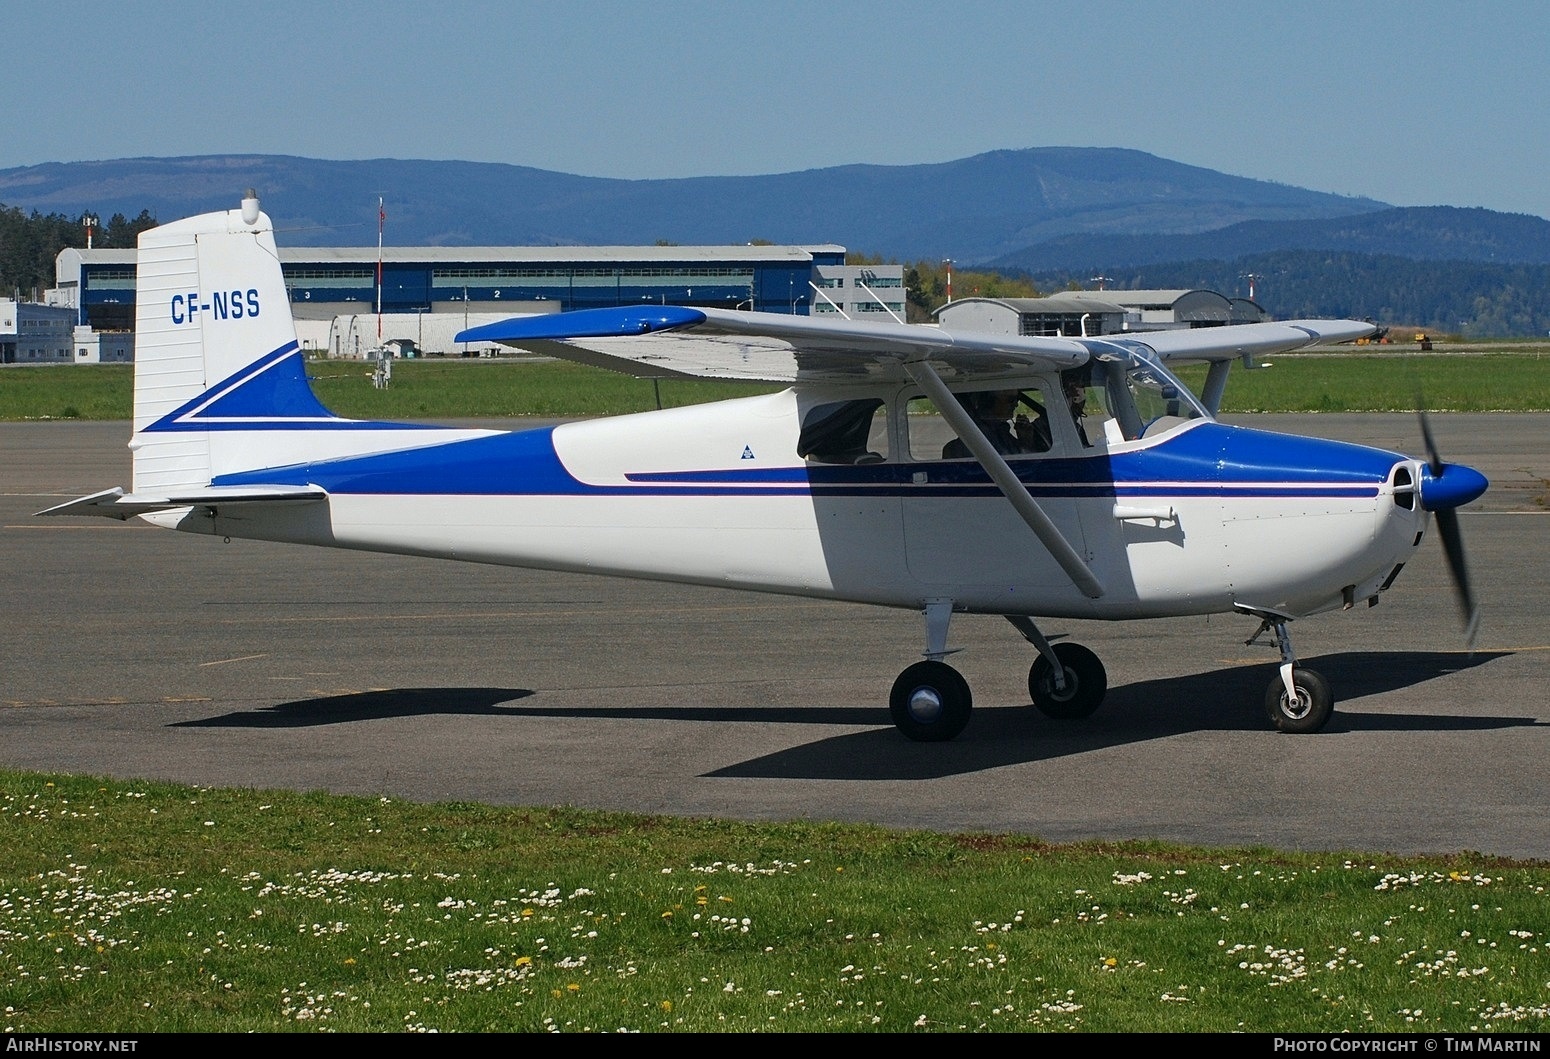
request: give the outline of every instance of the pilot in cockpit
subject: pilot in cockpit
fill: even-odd
[[[1048,451],[1051,446],[1050,428],[1045,408],[1029,395],[1017,390],[1001,390],[960,395],[959,399],[998,453],[1006,455]],[[970,452],[962,440],[955,438],[943,448],[943,459],[968,457]],[[1033,412],[1033,419],[1019,409],[1020,404]]]
[[[1090,369],[1075,369],[1063,372],[1061,377],[1063,392],[1080,440],[1083,446],[1090,447],[1092,443],[1087,435],[1083,421],[1086,414],[1087,388],[1090,382]]]

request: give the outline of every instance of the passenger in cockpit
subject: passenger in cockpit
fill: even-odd
[[[1006,455],[1048,451],[1051,446],[1051,434],[1046,409],[1031,397],[1016,390],[1001,390],[960,395],[960,400],[997,452]],[[962,440],[955,438],[943,448],[943,458],[951,459],[968,457],[971,453]],[[1017,410],[1020,403],[1034,411],[1033,420]]]

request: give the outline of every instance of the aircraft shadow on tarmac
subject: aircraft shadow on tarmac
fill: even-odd
[[[520,718],[658,720],[704,723],[772,723],[869,728],[817,740],[707,773],[711,777],[878,780],[939,778],[1025,762],[1045,760],[1199,731],[1253,731],[1270,735],[1261,705],[1274,664],[1233,667],[1112,687],[1100,711],[1085,721],[1055,721],[1029,706],[979,706],[965,732],[955,742],[926,744],[909,742],[892,727],[886,711],[878,706],[632,707],[563,708],[511,703],[536,696],[531,690],[502,688],[406,688],[295,700],[260,709],[177,723],[174,727],[300,728],[397,717],[443,714]],[[1462,699],[1457,713],[1348,712],[1361,698],[1410,688],[1508,656],[1509,652],[1347,652],[1303,660],[1326,677],[1337,691],[1336,713],[1318,738],[1370,731],[1475,731],[1538,725],[1532,718],[1473,714],[1471,702]]]
[[[195,720],[172,723],[169,727],[300,728],[399,717],[444,714],[499,716],[516,712],[500,704],[531,696],[533,692],[525,689],[452,687],[391,689],[297,700],[259,709]]]
[[[1032,761],[1047,760],[1198,731],[1251,731],[1282,739],[1270,730],[1261,705],[1274,665],[1234,667],[1113,687],[1098,712],[1087,720],[1052,720],[1031,707],[977,708],[965,732],[953,743],[911,744],[892,730],[856,734],[785,750],[709,773],[716,777],[883,780],[939,778]],[[1324,675],[1337,690],[1336,712],[1320,734],[1285,738],[1326,738],[1344,733],[1375,731],[1475,731],[1539,725],[1533,718],[1473,714],[1365,713],[1344,710],[1363,697],[1409,688],[1510,655],[1506,652],[1465,654],[1443,652],[1349,652],[1301,660]]]

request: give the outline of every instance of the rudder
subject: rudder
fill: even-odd
[[[240,209],[200,215],[146,231],[140,235],[137,262],[136,334],[134,394],[133,489],[138,493],[156,493],[207,484],[223,470],[222,445],[216,435],[227,423],[206,413],[248,368],[276,364],[299,351],[270,218],[260,211],[255,192],[249,191]],[[301,399],[298,385],[310,407],[328,417],[307,388],[303,374],[287,370],[270,381],[283,387],[292,404]]]

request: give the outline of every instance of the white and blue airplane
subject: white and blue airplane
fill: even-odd
[[[1369,334],[1370,324],[1306,320],[1098,337],[1016,337],[915,325],[672,306],[622,307],[523,317],[468,330],[458,340],[488,340],[645,376],[718,378],[790,384],[778,393],[532,430],[462,429],[338,418],[309,390],[270,223],[251,190],[238,209],[172,222],[139,237],[132,489],[113,488],[48,509],[47,515],[100,515],[197,533],[787,593],[916,610],[924,616],[924,657],[901,672],[889,696],[892,721],[910,740],[950,740],[968,724],[973,698],[965,680],[947,663],[950,621],[955,613],[1001,614],[1038,651],[1027,678],[1032,704],[1054,718],[1088,717],[1106,695],[1107,674],[1090,649],[1043,634],[1040,619],[1126,619],[1241,612],[1274,637],[1282,658],[1264,699],[1270,723],[1284,732],[1313,732],[1325,725],[1334,705],[1328,682],[1298,662],[1286,628],[1293,619],[1380,598],[1418,548],[1435,515],[1471,629],[1475,617],[1455,512],[1488,488],[1478,471],[1440,460],[1422,418],[1429,459],[1222,424],[1213,417],[1232,361]],[[1166,365],[1189,360],[1210,362],[1201,400]]]

